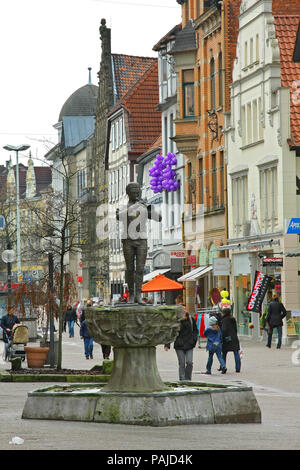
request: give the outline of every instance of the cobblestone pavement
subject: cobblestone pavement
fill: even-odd
[[[268,450],[300,450],[300,365],[296,365],[295,357],[296,349],[286,346],[279,350],[273,345],[272,349],[266,348],[264,342],[253,342],[247,339],[241,339],[244,355],[242,359],[242,370],[240,374],[235,373],[233,355],[229,353],[227,366],[229,371],[224,376],[217,371],[218,363],[214,362],[211,376],[201,375],[205,370],[207,356],[204,343],[200,349],[195,347],[193,380],[200,382],[232,384],[240,384],[252,386],[262,412],[262,424],[188,425],[156,428],[140,426],[111,424],[37,420],[22,420],[21,415],[28,391],[47,387],[48,383],[0,383],[0,450],[29,450],[127,450],[208,450],[212,449],[241,450],[253,449]],[[87,361],[83,353],[83,343],[79,337],[79,331],[76,326],[75,338],[71,338],[65,333],[63,337],[63,368],[86,369],[102,362],[101,347],[94,343],[94,359]],[[172,345],[170,352],[165,352],[162,345],[157,350],[157,362],[161,377],[165,380],[177,380],[178,376],[177,358]],[[13,445],[9,443],[15,435],[25,440],[22,445]],[[8,366],[0,363],[0,369]]]

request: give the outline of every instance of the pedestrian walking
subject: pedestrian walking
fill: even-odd
[[[75,321],[77,324],[77,319],[76,310],[73,309],[71,305],[68,305],[67,308],[66,313],[65,311],[64,318],[65,320],[68,325],[69,337],[70,338],[74,337],[74,327]]]
[[[282,339],[282,328],[283,324],[282,320],[286,315],[286,310],[283,304],[279,300],[278,294],[274,294],[268,308],[268,312],[266,320],[267,334],[268,332],[267,348],[271,348],[273,329],[276,328],[278,337],[277,340],[277,349],[281,349]]]
[[[102,352],[103,358],[105,360],[109,360],[110,355],[111,351],[111,346],[109,345],[100,344]],[[87,308],[94,306],[94,303],[92,299],[89,299],[87,302]],[[83,311],[83,313],[82,316],[84,313]]]
[[[225,362],[222,353],[222,335],[220,327],[218,325],[218,319],[213,316],[209,318],[209,326],[204,330],[204,335],[207,339],[207,343],[206,350],[209,352],[205,375],[206,374],[211,374],[211,370],[213,362],[213,357],[215,353],[220,363],[222,374],[225,374],[227,370]]]
[[[179,380],[181,381],[192,380],[193,360],[193,350],[197,342],[198,334],[198,330],[194,319],[187,311],[185,314],[185,318],[181,321],[181,325],[179,333],[174,343],[174,347],[177,355],[179,368]],[[167,352],[170,348],[170,344],[166,344],[165,349]]]
[[[81,316],[80,337],[83,339],[84,343],[84,353],[87,360],[90,359],[88,358],[93,359],[93,339],[90,335],[88,329],[85,318],[85,314],[83,310]]]
[[[229,351],[233,351],[235,362],[235,369],[238,374],[241,369],[240,346],[238,337],[237,332],[237,324],[235,319],[232,315],[230,308],[223,308],[221,313],[222,313],[221,321],[222,343],[222,348],[223,358],[226,365],[226,358]]]

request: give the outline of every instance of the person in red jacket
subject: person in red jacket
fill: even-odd
[[[127,303],[128,301],[129,296],[129,292],[128,288],[126,288],[124,293],[123,294],[123,300],[124,298]]]

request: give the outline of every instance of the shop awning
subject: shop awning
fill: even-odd
[[[161,274],[160,274],[142,286],[142,292],[149,292],[170,291],[181,290],[183,289],[183,285]]]
[[[179,282],[183,282],[194,281],[202,277],[208,273],[208,272],[212,271],[213,267],[211,266],[201,266],[189,272],[177,279]]]
[[[166,268],[168,269],[160,269],[152,271],[152,272],[145,275],[144,274],[143,281],[143,282],[147,282],[154,278],[155,277],[160,274],[163,274],[170,271],[170,268]]]

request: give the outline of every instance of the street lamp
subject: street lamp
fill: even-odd
[[[20,211],[19,204],[20,206],[19,183],[19,171],[18,152],[27,150],[31,146],[27,145],[21,145],[17,146],[7,145],[2,148],[9,151],[16,151],[16,214],[17,236],[17,264],[18,282],[22,280],[21,257],[21,249],[20,228]]]

